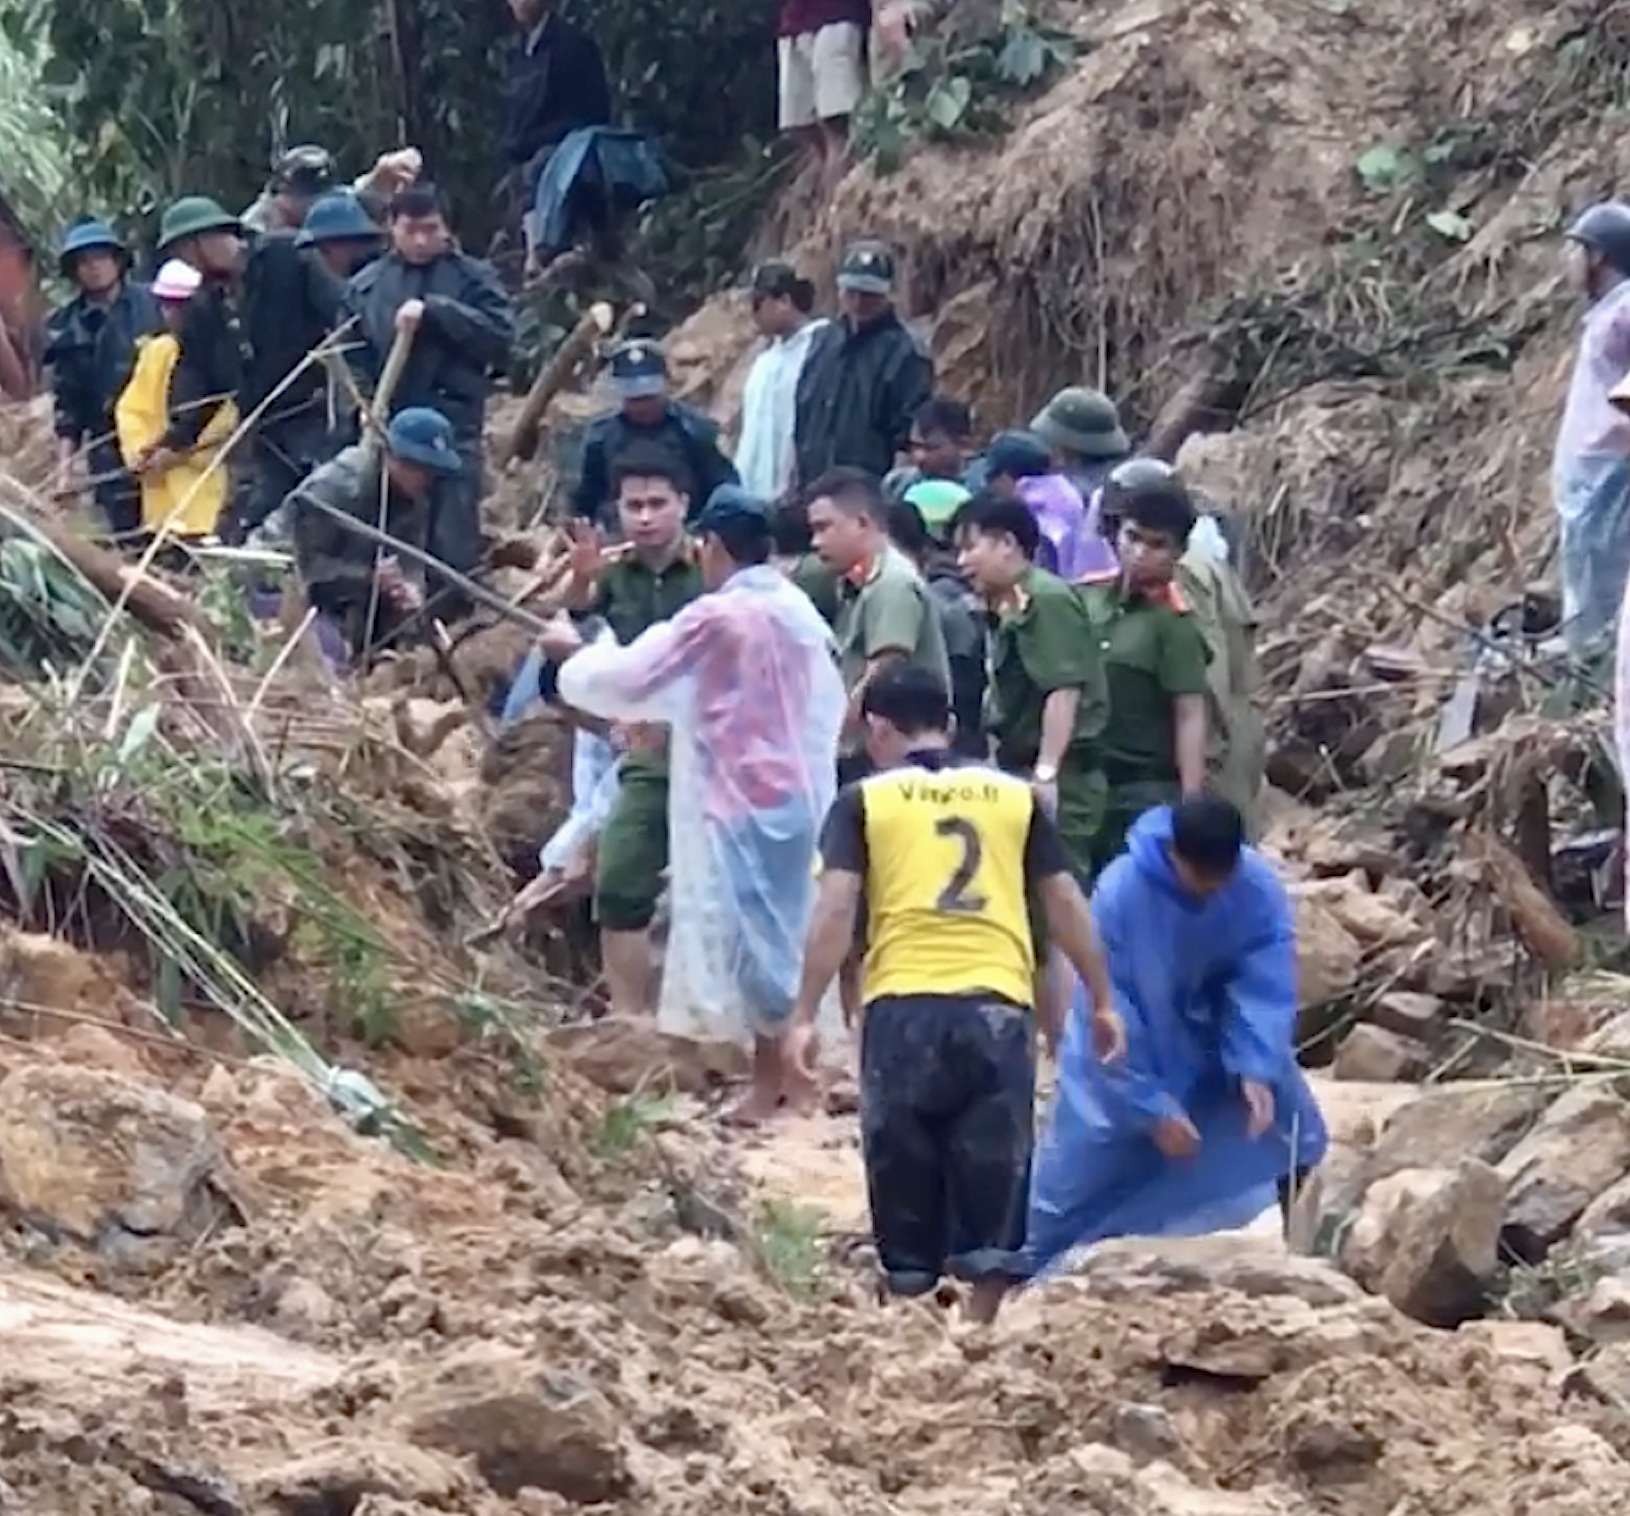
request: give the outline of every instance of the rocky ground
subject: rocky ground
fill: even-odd
[[[1070,8],[1084,52],[1001,145],[923,150],[893,179],[857,171],[822,221],[787,238],[818,273],[846,234],[894,237],[946,378],[1001,425],[1084,376],[1113,388],[1140,429],[1193,430],[1183,462],[1241,517],[1262,605],[1275,790],[1268,839],[1298,898],[1306,1041],[1341,1140],[1297,1210],[1294,1257],[1271,1235],[1106,1248],[980,1335],[933,1307],[881,1308],[867,1276],[852,1115],[727,1141],[710,1117],[740,1055],[578,1022],[595,997],[567,936],[476,943],[560,796],[562,739],[546,722],[494,741],[482,711],[525,636],[501,627],[380,670],[356,700],[283,640],[138,594],[102,636],[71,584],[0,627],[0,1055],[0,1512],[41,1516],[507,1516],[511,1513],[762,1516],[1617,1516],[1630,1497],[1630,1055],[1600,828],[1603,713],[1575,715],[1547,660],[1545,458],[1575,330],[1554,254],[1562,214],[1611,187],[1629,31],[1611,2],[1135,3]],[[739,298],[706,307],[669,344],[685,387],[728,419],[749,345]],[[0,417],[7,501],[48,466],[48,427]],[[492,525],[512,534],[547,494],[547,471],[516,467],[500,484]],[[1491,652],[1479,629],[1512,602],[1522,623]],[[545,545],[532,542],[505,582],[525,586]],[[0,567],[14,587],[19,536],[8,524]]]
[[[513,1512],[1112,1513],[1170,1516],[1428,1512],[1607,1513],[1630,1498],[1629,1360],[1562,1325],[1497,1315],[1441,1331],[1421,1325],[1326,1261],[1288,1256],[1276,1239],[1242,1236],[1100,1249],[1074,1277],[1020,1302],[993,1333],[970,1333],[934,1307],[882,1308],[853,1258],[857,1169],[843,1117],[732,1148],[710,1131],[700,1096],[665,1107],[610,1102],[575,1070],[607,1075],[607,1041],[561,1056],[540,1093],[520,1094],[477,1066],[399,1065],[394,1081],[438,1156],[423,1163],[352,1132],[300,1078],[268,1062],[185,1060],[91,1026],[5,1052],[0,1091],[0,1172],[9,1224],[0,1276],[2,1508],[32,1513],[508,1513]],[[1433,1133],[1459,1148],[1467,1130],[1398,1091],[1351,1088],[1330,1097],[1343,1148],[1331,1185],[1362,1163],[1373,1171],[1340,1254],[1347,1268],[1398,1297],[1394,1275],[1462,1282],[1477,1269],[1475,1215],[1439,1210],[1428,1235],[1376,1203],[1390,1176],[1416,1206],[1437,1201],[1419,1166],[1452,1163],[1456,1183],[1483,1159],[1419,1147]],[[1532,1155],[1564,1152],[1532,1135],[1495,1165],[1511,1185],[1510,1227],[1553,1227],[1603,1179]],[[618,1081],[705,1089],[707,1071],[666,1057],[650,1038],[621,1038]],[[1521,1096],[1491,1085],[1430,1097],[1487,1103]],[[1599,1289],[1592,1309],[1610,1338],[1624,1320]]]

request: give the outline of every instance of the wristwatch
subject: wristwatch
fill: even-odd
[[[1058,774],[1057,766],[1052,764],[1038,764],[1033,771],[1033,777],[1036,782],[1043,784],[1050,784],[1056,781]]]

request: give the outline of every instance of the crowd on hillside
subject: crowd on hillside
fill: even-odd
[[[1284,890],[1250,844],[1263,765],[1250,608],[1229,523],[1162,460],[1139,455],[1111,398],[1086,385],[1063,388],[1021,425],[982,425],[980,397],[944,393],[930,351],[900,313],[895,249],[865,237],[842,249],[831,315],[793,262],[763,263],[746,290],[759,332],[736,441],[672,394],[662,343],[634,337],[608,356],[615,407],[588,426],[567,495],[573,543],[566,601],[514,675],[501,718],[512,723],[543,701],[574,728],[573,813],[541,849],[513,916],[588,895],[614,1013],[752,1046],[753,1080],[730,1121],[765,1123],[811,1099],[819,1060],[859,1030],[867,1172],[885,1277],[903,1295],[961,1276],[989,1316],[1008,1287],[1048,1271],[1075,1243],[1133,1227],[1227,1223],[1286,1193],[1322,1152],[1322,1128],[1294,1065],[1294,926]],[[335,660],[361,662],[467,614],[482,572],[483,419],[517,326],[513,299],[490,264],[463,251],[413,149],[386,153],[362,181],[340,186],[328,153],[304,146],[280,156],[265,194],[242,216],[195,194],[164,209],[151,283],[135,280],[129,249],[105,222],[81,221],[62,243],[62,270],[79,291],[51,321],[50,352],[65,491],[83,466],[111,539],[284,543]],[[513,63],[509,160],[542,186],[600,98],[585,74],[577,112],[528,123],[526,83],[565,66],[569,33],[536,0],[511,0],[524,31]],[[1054,1048],[1062,1090],[1048,1141],[1031,1153],[1037,1041]]]

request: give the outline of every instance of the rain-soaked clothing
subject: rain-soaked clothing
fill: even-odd
[[[919,995],[885,997],[868,1003],[862,1030],[861,1067],[862,1141],[874,1235],[891,1294],[908,1296],[932,1292],[944,1275],[976,1282],[1004,1269],[1011,1245],[1019,1240],[1033,1131],[1036,1041],[1030,1011],[997,997]]]
[[[673,795],[684,799],[669,808],[671,926],[658,1018],[663,1031],[697,1038],[739,1041],[774,1033],[790,1013],[796,997],[804,936],[813,904],[817,832],[831,800],[837,740],[845,712],[844,692],[832,659],[830,631],[805,596],[768,565],[741,569],[722,586],[642,633],[627,647],[588,647],[561,666],[560,698],[582,711],[613,721],[666,723]],[[636,769],[623,778],[625,796]]]
[[[1326,1127],[1294,1054],[1297,1005],[1294,911],[1267,859],[1247,848],[1231,881],[1205,900],[1185,891],[1170,860],[1171,812],[1164,808],[1145,815],[1132,831],[1128,852],[1107,869],[1093,894],[1093,914],[1129,1043],[1125,1058],[1107,1066],[1093,1054],[1086,991],[1080,990],[1060,1054],[1058,1092],[1037,1152],[1025,1244],[1014,1272],[1023,1279],[1044,1275],[1079,1246],[1118,1236],[1182,1235],[1242,1226],[1273,1205],[1279,1182],[1318,1165],[1327,1144]],[[1162,1118],[1185,1113],[1202,1137],[1200,1151],[1189,1159],[1168,1160],[1151,1135]],[[1248,1139],[1242,1080],[1263,1082],[1274,1091],[1272,1127],[1258,1139]]]
[[[56,436],[84,449],[95,500],[111,531],[134,532],[140,523],[136,483],[123,467],[115,431],[114,408],[133,371],[138,340],[161,330],[158,307],[146,286],[127,281],[106,305],[81,294],[53,313],[47,326],[44,360],[51,370]]]
[[[1071,868],[1055,829],[1023,779],[931,750],[909,755],[901,766],[844,787],[821,836],[822,867],[861,879],[864,923],[861,1125],[874,1235],[888,1288],[899,1295],[926,1293],[946,1274],[974,1281],[1006,1271],[1008,1253],[1018,1241],[1032,1134],[1034,1030],[1030,1008],[1036,960],[1026,895]]]
[[[1564,635],[1575,657],[1589,657],[1610,647],[1630,571],[1630,420],[1609,401],[1610,392],[1630,368],[1630,282],[1628,278],[1600,297],[1586,313],[1553,462],[1553,492],[1560,523]]]

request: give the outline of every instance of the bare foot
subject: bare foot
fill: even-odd
[[[820,1082],[817,1078],[799,1071],[788,1071],[783,1078],[782,1094],[786,1105],[793,1114],[806,1117],[820,1113],[823,1107],[824,1092]]]
[[[736,1105],[727,1110],[721,1120],[728,1126],[739,1128],[750,1128],[760,1126],[772,1119],[780,1108],[780,1091],[755,1085]]]

